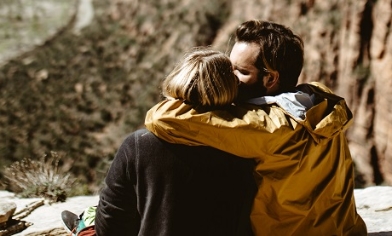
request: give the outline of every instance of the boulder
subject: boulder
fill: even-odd
[[[0,199],[0,230],[6,229],[7,223],[12,217],[17,207],[16,203],[14,202]]]

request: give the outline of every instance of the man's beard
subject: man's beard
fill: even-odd
[[[258,79],[257,82],[256,82],[252,84],[248,84],[240,83],[240,85],[238,87],[238,95],[236,101],[236,102],[240,103],[244,103],[248,100],[254,98],[265,96],[266,94],[267,89],[266,88],[263,84],[262,81],[262,79]]]

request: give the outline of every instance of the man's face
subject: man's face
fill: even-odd
[[[234,73],[238,78],[240,80],[240,84],[238,90],[238,96],[237,100],[241,102],[249,99],[266,95],[266,89],[260,76],[259,69],[255,65],[256,60],[260,49],[259,49],[258,45],[253,43],[237,42],[233,47],[230,55],[230,59],[233,65],[234,69]]]

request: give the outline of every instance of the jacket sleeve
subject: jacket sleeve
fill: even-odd
[[[268,153],[275,153],[273,142],[290,142],[290,132],[293,128],[283,109],[276,106],[267,110],[260,109],[260,107],[237,107],[233,106],[227,110],[219,110],[199,113],[189,105],[185,104],[178,100],[165,100],[155,106],[148,111],[145,122],[146,128],[162,139],[168,142],[189,145],[203,145],[210,146],[241,157],[250,158],[264,156]]]
[[[177,100],[165,100],[152,107],[147,113],[145,122],[146,128],[162,139],[168,142],[190,145],[204,145],[213,147],[235,155],[247,158],[261,157],[261,161],[269,156],[282,154],[282,147],[296,147],[296,140],[303,140],[305,136],[310,136],[317,143],[326,142],[347,129],[352,121],[352,115],[343,98],[335,95],[326,87],[319,83],[298,85],[299,89],[316,95],[318,103],[307,111],[305,120],[296,120],[282,108],[275,104],[263,106],[254,106],[250,105],[232,106],[225,110],[218,110],[206,112],[199,112],[181,101]]]
[[[137,212],[136,203],[136,195],[132,181],[132,175],[134,172],[134,167],[133,163],[135,159],[135,149],[134,134],[133,134],[127,138],[120,147],[110,167],[105,180],[106,185],[103,188],[100,193],[100,198],[97,210],[95,224],[96,232],[98,236],[133,235],[137,235],[140,223],[140,218]]]

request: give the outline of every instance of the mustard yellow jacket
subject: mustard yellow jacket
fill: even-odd
[[[257,162],[255,173],[259,189],[254,201],[251,217],[252,224],[255,235],[279,236],[296,235],[356,235],[354,236],[367,235],[366,225],[357,213],[353,194],[354,176],[353,164],[344,132],[352,121],[352,115],[343,98],[337,96],[320,83],[302,84],[298,89],[314,95],[316,104],[306,112],[306,118],[302,120],[294,117],[276,104],[257,106],[251,105],[235,106],[222,110],[200,113],[178,100],[167,100],[158,104],[148,111],[145,124],[147,128],[159,137],[169,142],[191,145],[208,145],[245,158],[254,158]]]

